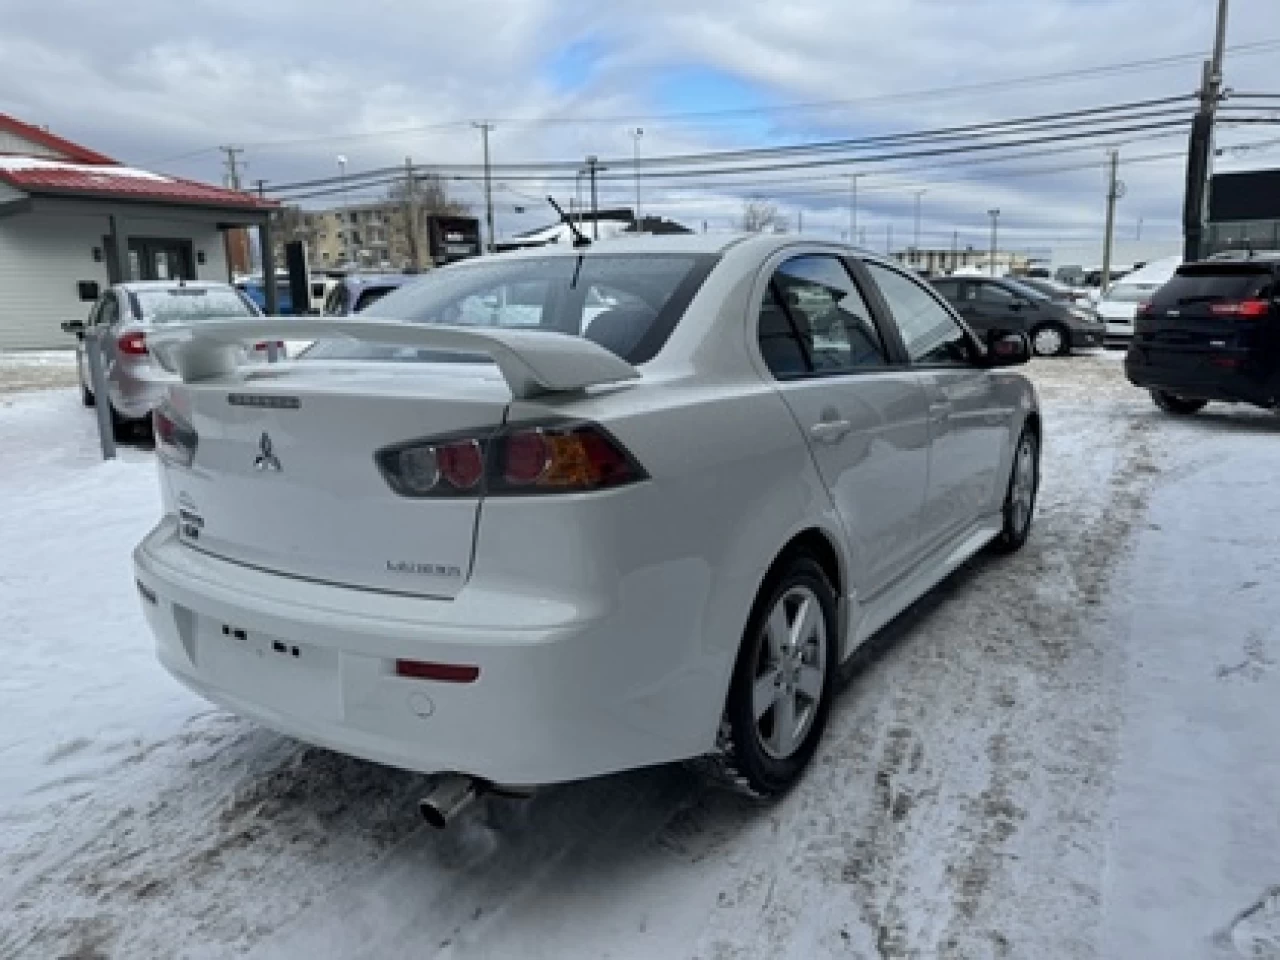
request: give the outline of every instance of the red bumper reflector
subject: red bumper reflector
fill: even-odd
[[[405,677],[455,683],[471,683],[477,679],[480,671],[478,666],[434,663],[413,660],[400,659],[396,660],[396,674]]]
[[[1218,367],[1231,369],[1238,368],[1241,364],[1240,358],[1232,357],[1210,357],[1210,364]]]

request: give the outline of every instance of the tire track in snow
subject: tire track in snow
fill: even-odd
[[[1012,559],[976,559],[868,646],[833,711],[828,737],[804,781],[784,800],[762,808],[710,788],[679,770],[648,771],[549,791],[502,828],[473,824],[447,838],[419,829],[413,805],[423,778],[300,746],[236,721],[219,721],[236,733],[197,750],[174,741],[140,760],[135,768],[136,803],[100,814],[88,838],[50,859],[16,891],[18,936],[3,945],[19,956],[233,954],[260,948],[261,956],[337,955],[360,917],[354,955],[483,956],[770,957],[1091,957],[1104,841],[1098,826],[1114,730],[1104,639],[1093,628],[1092,611],[1104,602],[1115,560],[1141,513],[1160,458],[1153,417],[1106,363],[1084,359],[1042,365],[1048,438],[1043,508],[1028,548]]]

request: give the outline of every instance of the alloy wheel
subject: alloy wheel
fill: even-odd
[[[1051,356],[1056,355],[1062,351],[1064,344],[1063,333],[1054,326],[1046,326],[1036,331],[1033,338],[1033,345],[1035,353],[1040,356]]]
[[[765,624],[763,642],[759,645],[752,699],[756,735],[762,750],[772,759],[783,760],[793,755],[804,741],[818,714],[824,689],[827,666],[826,624],[819,598],[808,586],[796,585],[779,597]]]
[[[1024,436],[1018,447],[1014,464],[1014,472],[1010,495],[1011,518],[1013,528],[1020,533],[1030,521],[1033,508],[1036,489],[1036,461],[1035,440],[1029,436]]]

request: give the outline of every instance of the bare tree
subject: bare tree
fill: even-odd
[[[783,233],[787,231],[788,225],[786,217],[780,213],[776,205],[759,199],[752,199],[744,202],[742,215],[738,223],[738,228],[746,232],[766,232]]]
[[[449,198],[446,186],[437,174],[414,174],[413,182],[415,198],[419,209],[425,215],[464,216],[470,213],[469,204]],[[408,197],[408,183],[403,180],[395,180],[388,189],[388,199],[404,202]]]

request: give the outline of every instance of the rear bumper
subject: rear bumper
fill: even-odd
[[[571,605],[534,597],[495,597],[487,623],[464,622],[458,602],[399,596],[295,580],[208,557],[178,542],[174,521],[167,517],[134,551],[135,572],[161,663],[180,681],[210,701],[275,730],[336,751],[414,771],[464,773],[503,785],[526,786],[573,780],[698,755],[713,747],[715,730],[688,725],[673,737],[670,724],[678,702],[689,700],[691,682],[703,699],[724,696],[716,678],[691,662],[666,664],[667,686],[638,688],[627,661],[646,650],[644,624],[628,624],[608,615],[587,619]],[[468,684],[396,676],[397,658],[479,667],[478,679]]]
[[[1108,342],[1122,341],[1127,342],[1132,338],[1134,330],[1133,320],[1126,320],[1108,319],[1104,324],[1105,337]]]
[[[1168,392],[1181,397],[1224,402],[1240,402],[1266,407],[1274,406],[1280,398],[1280,375],[1268,365],[1260,364],[1248,351],[1170,351],[1146,348],[1136,343],[1131,345],[1125,360],[1126,376],[1135,386]]]
[[[151,412],[163,399],[169,386],[177,382],[177,378],[158,370],[154,372],[123,371],[110,378],[108,390],[113,406],[120,415],[127,419],[141,419],[149,416]]]

